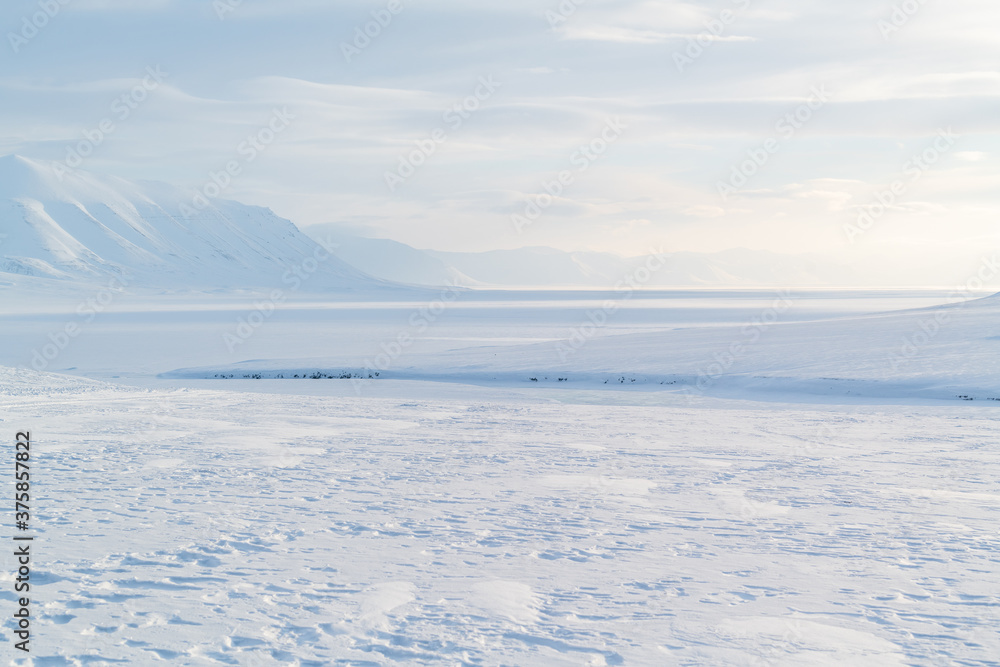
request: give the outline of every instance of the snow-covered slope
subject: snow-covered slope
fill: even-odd
[[[794,294],[779,298],[742,326],[698,326],[610,336],[598,322],[612,320],[620,313],[594,308],[578,325],[566,330],[561,339],[518,345],[469,346],[422,354],[410,352],[402,363],[373,355],[365,361],[346,355],[324,359],[273,359],[180,370],[163,375],[170,378],[261,378],[330,377],[365,381],[393,379],[477,383],[489,385],[600,389],[628,388],[758,399],[851,400],[859,399],[981,401],[1000,402],[1000,296],[958,301],[935,307],[814,321],[783,321],[795,301]]]
[[[199,208],[192,204],[191,196],[166,184],[150,183],[137,184],[119,178],[101,177],[84,172],[61,173],[49,166],[18,156],[0,156],[0,274],[103,283],[116,276],[130,285],[165,287],[229,288],[277,286],[316,290],[340,289],[351,290],[377,286],[379,282],[325,252],[319,244],[267,209],[219,199]]]

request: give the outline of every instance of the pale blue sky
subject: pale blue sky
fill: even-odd
[[[533,245],[640,253],[651,247],[707,251],[739,246],[787,252],[883,252],[895,262],[899,248],[927,251],[996,247],[1000,188],[997,133],[1000,120],[1000,43],[995,36],[1000,6],[972,0],[910,0],[914,15],[893,14],[893,1],[723,0],[702,3],[587,0],[581,4],[516,0],[402,0],[392,16],[389,2],[218,0],[231,8],[220,16],[210,0],[49,0],[58,10],[37,33],[23,27],[40,9],[39,1],[8,0],[0,11],[0,152],[59,162],[107,119],[115,128],[84,161],[81,168],[133,178],[167,180],[194,191],[234,159],[242,168],[222,196],[270,207],[300,225],[337,221],[422,247],[467,251]],[[392,192],[386,175],[438,129],[443,142]],[[240,144],[269,124],[276,108],[295,117],[251,162]],[[903,184],[888,209],[859,234],[845,230],[897,180]],[[564,170],[567,183],[527,226],[512,220]],[[366,47],[346,58],[341,48],[380,11],[393,18]],[[937,147],[933,165],[915,170],[906,161],[932,147],[939,130],[950,127],[958,139]],[[115,103],[157,65],[167,76],[129,101]],[[764,163],[738,188],[731,171],[750,159],[750,150]],[[614,141],[593,161],[578,150],[603,134]],[[445,111],[479,90],[467,117]],[[691,39],[717,31],[698,51]],[[783,117],[798,112],[803,121],[778,125]],[[625,128],[609,134],[604,128],[615,119]],[[735,188],[723,199],[720,182]]]

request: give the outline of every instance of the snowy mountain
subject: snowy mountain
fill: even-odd
[[[385,285],[329,254],[318,243],[268,209],[222,200],[203,201],[197,206],[188,193],[164,184],[134,182],[82,172],[67,172],[18,156],[0,156],[0,273],[37,278],[105,283],[113,278],[126,285],[166,288],[233,288],[278,286],[312,291],[365,289]]]

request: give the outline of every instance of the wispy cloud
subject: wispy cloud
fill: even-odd
[[[648,30],[642,30],[619,27],[601,26],[593,27],[568,27],[557,30],[557,34],[563,39],[570,40],[584,40],[628,43],[651,44],[665,43],[671,41],[683,41],[700,38],[708,41],[731,42],[748,42],[757,41],[754,37],[738,35],[713,35],[709,33],[664,33]]]

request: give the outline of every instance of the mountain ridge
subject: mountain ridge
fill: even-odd
[[[377,289],[389,286],[384,281],[371,277],[328,252],[320,242],[302,233],[292,222],[274,214],[271,210],[217,198],[202,208],[181,212],[188,197],[179,189],[163,183],[141,183],[79,171],[62,174],[50,166],[16,155],[0,156],[0,256],[0,272],[45,279],[91,282],[119,278],[134,284],[161,287],[285,287],[325,290]]]

